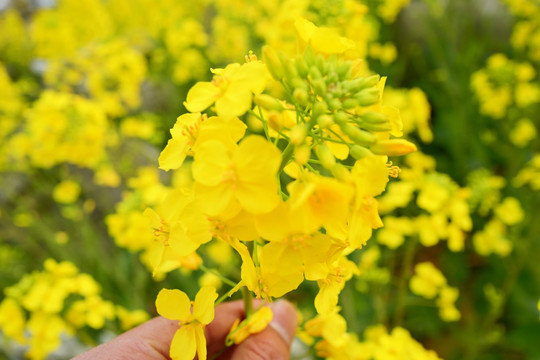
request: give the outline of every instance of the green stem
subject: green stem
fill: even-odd
[[[242,290],[244,304],[245,310],[245,317],[248,317],[253,311],[253,299],[250,291],[247,287],[243,287]]]
[[[202,270],[208,273],[210,273],[216,276],[225,283],[233,287],[237,284],[233,281],[227,278],[218,272],[218,271],[211,269],[208,268],[202,264],[200,264],[199,267]]]
[[[400,277],[398,281],[397,290],[396,309],[394,313],[393,323],[394,327],[401,325],[404,316],[405,304],[405,297],[407,290],[407,281],[410,277],[413,259],[417,242],[417,238],[413,237],[408,243],[406,248],[402,267]]]
[[[282,161],[279,168],[277,173],[280,174],[291,158],[293,154],[294,146],[293,144],[289,143],[284,150],[282,154]]]

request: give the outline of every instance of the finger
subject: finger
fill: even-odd
[[[170,360],[169,353],[170,344],[175,332],[179,329],[178,321],[169,320],[162,317],[157,317],[117,337],[112,340],[74,358],[73,360],[92,360],[90,359],[111,360],[145,359],[152,360]]]
[[[297,318],[295,309],[291,304],[285,301],[277,301],[271,305],[273,316],[272,322],[262,331],[249,337],[245,340],[232,351],[231,360],[274,360],[289,359],[291,344],[295,334],[297,325]]]

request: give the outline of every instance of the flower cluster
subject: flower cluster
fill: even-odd
[[[0,328],[5,336],[15,339],[18,343],[29,346],[25,355],[32,360],[46,359],[47,355],[57,349],[61,343],[61,334],[68,334],[72,336],[78,331],[83,331],[87,327],[93,329],[103,329],[107,321],[118,319],[122,329],[126,330],[148,319],[148,314],[141,310],[130,311],[102,298],[100,285],[88,274],[82,273],[70,262],[58,263],[51,259],[47,259],[44,264],[44,270],[26,275],[19,283],[5,289],[5,297],[0,304]]]
[[[244,64],[232,64],[223,69],[214,69],[213,81],[196,83],[188,93],[185,107],[192,112],[180,116],[171,131],[172,136],[160,157],[160,167],[167,170],[186,168],[193,181],[170,192],[159,207],[145,211],[152,224],[155,241],[161,249],[154,270],[161,269],[166,262],[188,256],[210,241],[222,241],[235,250],[241,260],[241,279],[231,292],[244,286],[257,297],[270,301],[294,290],[305,280],[315,281],[320,289],[313,303],[319,315],[337,312],[338,297],[345,284],[359,269],[346,256],[365,244],[373,229],[382,226],[375,197],[384,191],[390,175],[396,176],[399,170],[388,163],[387,156],[402,155],[415,150],[415,146],[406,140],[390,138],[403,135],[399,110],[382,104],[383,80],[376,75],[364,76],[356,66],[357,62],[341,55],[354,45],[351,41],[326,28],[320,28],[301,18],[295,25],[305,50],[292,58],[269,47],[263,49],[263,63],[250,52]],[[240,119],[243,115],[260,125],[252,130]],[[271,87],[280,98],[262,92]],[[200,114],[210,107],[211,114]]]

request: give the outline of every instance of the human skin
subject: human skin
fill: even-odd
[[[225,349],[225,339],[234,321],[238,318],[244,318],[244,308],[242,300],[221,304],[216,307],[214,320],[205,329],[209,359],[218,354],[218,359],[245,360],[281,360],[290,358],[290,347],[295,334],[297,323],[296,311],[292,305],[285,301],[278,301],[270,305],[273,313],[273,320],[263,331],[252,335],[238,345]],[[73,360],[126,360],[130,359],[161,360],[169,359],[169,348],[173,337],[179,326],[178,321],[171,320],[161,317],[156,317],[125,333],[72,359]]]

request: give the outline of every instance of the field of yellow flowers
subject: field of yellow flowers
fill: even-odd
[[[247,316],[232,327],[224,347],[233,346],[266,327],[273,317],[269,307],[252,305],[255,298],[265,304],[283,298],[297,306],[299,323],[292,354],[292,359],[540,359],[540,55],[540,3],[536,0],[201,0],[3,0],[0,9],[0,359],[68,359],[158,315],[171,316],[183,325],[171,345],[172,359],[206,359],[204,331],[219,303],[243,298]]]

